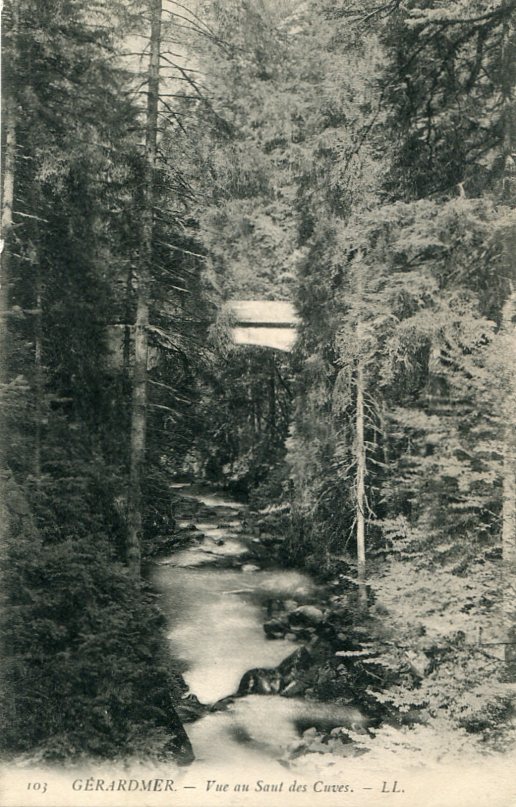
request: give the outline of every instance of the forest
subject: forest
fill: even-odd
[[[395,753],[406,759],[502,756],[515,748],[516,614],[516,1],[506,0],[93,0],[5,0],[3,5],[2,256],[0,303],[1,719],[0,754],[7,760],[67,764],[77,760],[170,759],[186,766],[201,756],[203,727],[224,714],[243,726],[241,746],[290,764]],[[231,301],[290,302],[297,316],[292,350],[236,342]],[[187,636],[187,621],[230,673],[224,681]],[[284,716],[273,743],[259,726],[265,709]],[[244,615],[253,614],[253,652],[245,656]]]

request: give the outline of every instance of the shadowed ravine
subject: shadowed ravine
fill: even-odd
[[[361,717],[357,710],[271,694],[249,694],[235,697],[244,673],[257,668],[273,669],[301,646],[293,639],[269,640],[264,633],[263,624],[272,605],[284,602],[310,603],[316,599],[317,587],[309,577],[296,571],[273,568],[260,568],[252,553],[258,539],[245,532],[245,506],[216,494],[196,493],[185,487],[180,494],[194,499],[200,506],[185,528],[193,523],[199,530],[191,546],[162,561],[154,574],[154,582],[161,594],[161,605],[168,622],[171,647],[174,657],[179,660],[184,678],[191,694],[202,703],[214,708],[186,726],[198,762],[213,763],[226,759],[238,760],[242,763],[279,759],[300,739],[302,733],[311,726],[348,725]],[[218,702],[229,697],[220,710]]]

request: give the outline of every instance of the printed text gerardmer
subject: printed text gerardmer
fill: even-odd
[[[75,779],[72,784],[72,789],[76,791],[92,792],[107,791],[137,792],[141,791],[154,792],[175,792],[177,788],[173,779],[154,778],[148,779],[123,778],[110,780],[90,777],[85,779]],[[251,787],[254,792],[281,792],[285,791],[296,792],[307,792],[309,789],[316,793],[341,793],[354,792],[349,784],[336,783],[328,784],[321,780],[317,780],[310,785],[295,781],[288,783],[280,782],[272,784],[259,779],[252,785],[232,785],[219,783],[214,780],[208,780],[205,784],[205,791],[224,792],[233,789],[250,791]]]

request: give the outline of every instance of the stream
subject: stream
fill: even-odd
[[[488,803],[496,807],[507,807],[514,802],[504,797],[512,789],[511,762],[506,758],[456,756],[450,763],[426,759],[425,744],[420,752],[405,750],[406,735],[387,734],[388,746],[364,755],[355,753],[355,741],[341,744],[339,727],[355,729],[365,718],[351,700],[349,707],[310,699],[310,695],[288,696],[285,689],[248,695],[245,687],[238,693],[242,678],[249,680],[250,671],[260,669],[272,682],[276,667],[296,651],[312,658],[311,671],[320,672],[311,639],[286,633],[284,638],[267,639],[263,624],[285,610],[320,607],[329,594],[307,575],[275,566],[274,553],[267,550],[266,535],[254,536],[247,524],[246,506],[208,490],[177,484],[180,512],[184,515],[173,538],[183,547],[154,561],[149,569],[167,624],[171,650],[189,690],[183,695],[187,703],[197,699],[206,706],[193,711],[185,725],[196,759],[189,765],[132,759],[117,766],[111,760],[102,765],[80,764],[74,768],[31,767],[24,776],[23,763],[2,774],[2,802],[11,807],[41,807],[41,791],[27,788],[27,782],[44,782],[55,807],[90,807],[94,804],[134,807],[200,807],[283,807],[286,803],[302,807],[377,807],[380,802],[387,807],[470,807]],[[115,792],[92,793],[92,788],[105,781],[119,783]],[[149,792],[149,782],[159,784]]]
[[[198,529],[191,545],[160,561],[153,578],[161,597],[161,607],[167,619],[169,644],[191,694],[204,704],[211,705],[236,693],[243,675],[253,668],[274,668],[301,645],[293,639],[270,640],[264,634],[263,623],[272,604],[295,600],[299,604],[317,602],[317,586],[307,575],[294,571],[271,567],[260,569],[252,555],[253,543],[260,540],[245,532],[245,506],[213,492],[196,492],[186,485],[179,491],[182,497],[192,499],[198,511],[179,526]],[[250,694],[235,698],[222,710],[210,712],[186,726],[198,764],[217,764],[229,760],[237,767],[260,763],[275,764],[299,741],[303,731],[313,725],[348,725],[358,714],[355,710],[273,694]]]

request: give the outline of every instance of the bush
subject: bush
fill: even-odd
[[[4,754],[27,753],[54,760],[86,755],[108,758],[140,752],[144,744],[149,754],[178,752],[187,747],[187,738],[172,706],[181,688],[181,678],[171,669],[163,636],[164,619],[155,603],[155,596],[148,585],[130,576],[118,557],[112,538],[99,528],[103,514],[97,511],[87,520],[84,495],[75,526],[70,517],[51,535],[49,529],[52,522],[50,501],[45,497],[45,507],[37,507],[37,522],[45,512],[45,539],[28,514],[22,529],[11,528],[4,559],[3,584],[5,603],[1,625],[4,662],[2,676],[1,706],[4,729],[0,745]]]

